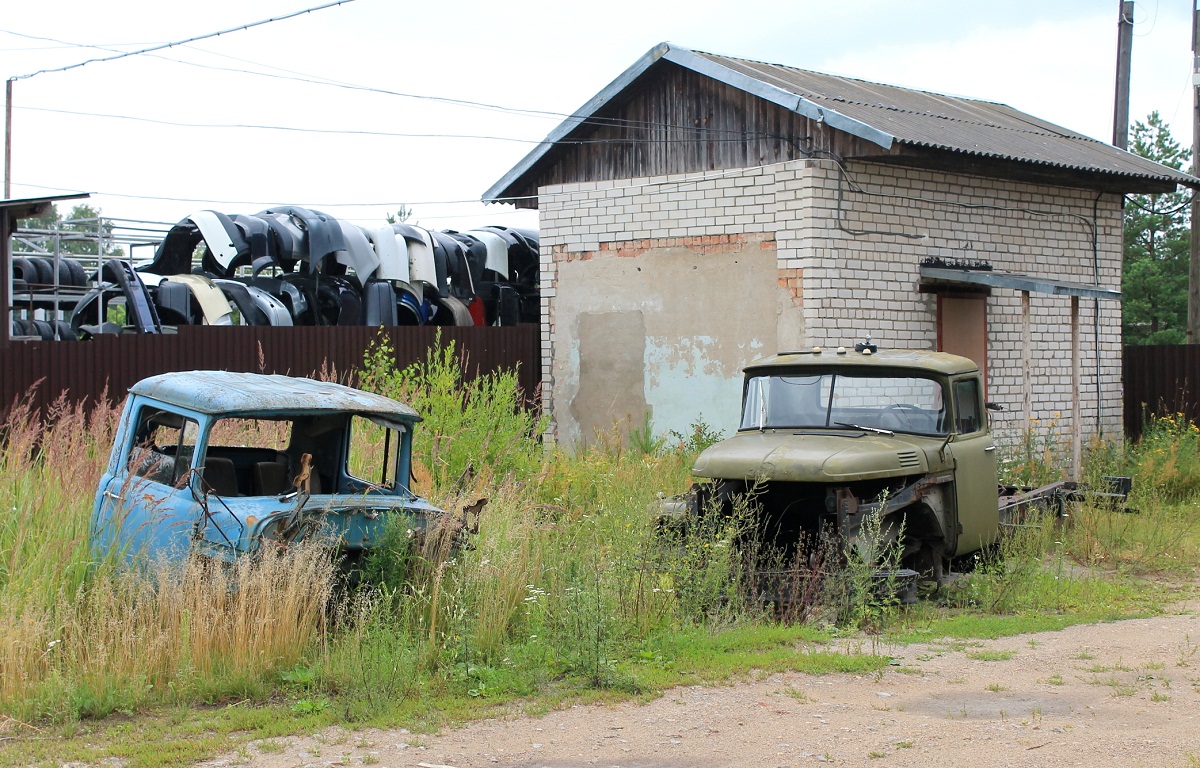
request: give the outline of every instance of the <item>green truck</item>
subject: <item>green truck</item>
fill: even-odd
[[[718,504],[728,512],[737,504],[747,505],[755,517],[759,536],[794,551],[834,534],[852,546],[862,546],[860,531],[866,518],[875,515],[880,537],[900,551],[900,566],[908,573],[942,581],[949,559],[968,554],[994,543],[1003,524],[1015,520],[1031,503],[1053,505],[1061,511],[1063,501],[1077,492],[1074,483],[1062,482],[1036,489],[1005,487],[997,482],[996,444],[990,431],[984,380],[978,365],[965,357],[933,351],[881,351],[868,341],[851,348],[780,353],[746,367],[741,418],[737,434],[706,449],[697,457],[692,474],[700,480],[682,506],[694,513]]]

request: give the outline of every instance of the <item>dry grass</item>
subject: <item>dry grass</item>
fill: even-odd
[[[260,690],[270,669],[294,663],[319,637],[334,577],[332,558],[316,546],[269,554],[228,566],[196,558],[174,566],[161,565],[147,570],[125,570],[93,561],[88,549],[88,528],[96,487],[107,460],[119,411],[105,404],[89,411],[59,404],[44,423],[32,417],[26,404],[17,404],[7,416],[0,445],[0,696],[0,711],[24,718],[68,718],[139,707],[150,701],[220,698],[231,692]]]

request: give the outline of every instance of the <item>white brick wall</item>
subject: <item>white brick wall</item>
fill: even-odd
[[[937,297],[919,292],[919,262],[927,256],[987,261],[997,269],[1094,284],[1092,218],[1096,192],[1009,182],[866,163],[849,163],[847,180],[831,160],[811,159],[749,169],[544,187],[539,198],[542,253],[543,367],[545,405],[553,415],[554,304],[558,261],[587,257],[607,243],[761,233],[774,236],[780,270],[803,270],[803,311],[808,343],[827,346],[851,343],[869,332],[886,348],[935,348]],[[1011,439],[1029,426],[1056,422],[1056,428],[1069,435],[1072,414],[1069,297],[1031,295],[1033,412],[1022,412],[1021,295],[1016,290],[994,289],[988,300],[989,397],[1009,408],[995,419],[999,431]],[[1118,436],[1122,425],[1120,303],[1100,302],[1100,352],[1097,366],[1093,301],[1080,301],[1082,370],[1081,407],[1084,435],[1095,432],[1098,373],[1103,434]],[[1121,255],[1120,197],[1106,194],[1098,203],[1097,263],[1100,285],[1119,290]]]

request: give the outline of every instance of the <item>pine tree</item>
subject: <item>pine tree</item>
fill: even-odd
[[[1186,341],[1188,277],[1190,252],[1190,193],[1177,191],[1169,194],[1128,196],[1124,213],[1123,302],[1123,339],[1125,344],[1178,344]],[[1145,123],[1138,121],[1133,128],[1129,151],[1181,171],[1191,160],[1191,151],[1180,146],[1156,110],[1150,114]]]

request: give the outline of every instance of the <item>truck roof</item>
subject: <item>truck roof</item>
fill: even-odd
[[[287,414],[348,412],[379,415],[401,423],[414,423],[421,420],[417,412],[407,405],[383,396],[334,383],[294,377],[223,371],[187,371],[161,374],[141,380],[130,388],[130,393],[151,398],[206,414],[278,416]]]
[[[747,374],[764,373],[773,368],[832,368],[853,367],[868,370],[879,368],[907,369],[945,375],[951,375],[979,371],[979,366],[970,359],[954,354],[924,350],[881,350],[873,353],[859,352],[850,347],[811,350],[781,353],[755,361],[744,369]]]

